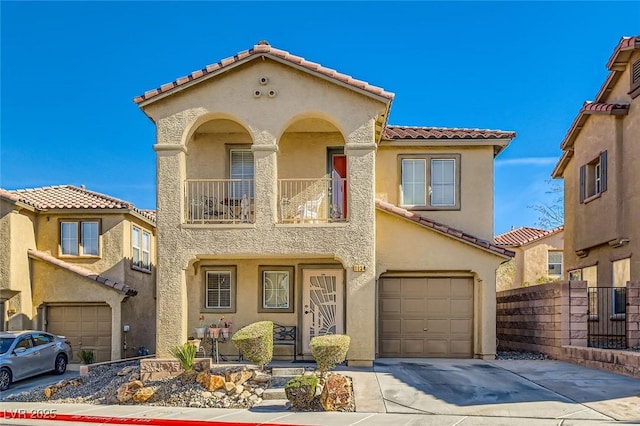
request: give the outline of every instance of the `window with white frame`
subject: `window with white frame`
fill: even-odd
[[[558,277],[562,276],[563,266],[563,251],[548,251],[548,275],[551,277]]]
[[[235,312],[235,294],[236,290],[235,279],[235,267],[213,267],[205,270],[204,301],[204,310],[214,312]]]
[[[459,169],[460,155],[434,155],[430,156],[408,155],[400,157],[400,164],[401,180],[400,185],[402,206],[417,209],[440,209],[445,210],[458,209],[460,205],[460,174]]]
[[[253,199],[254,159],[253,152],[249,149],[230,149],[230,178],[239,180],[231,183],[229,190],[229,199],[241,199],[245,193],[250,199]]]
[[[293,312],[293,267],[283,266],[262,266],[259,268],[260,280],[260,290],[261,288],[259,312]]]
[[[132,226],[132,264],[134,267],[149,271],[151,268],[151,258],[150,253],[151,247],[151,233],[136,226]]]
[[[607,151],[603,151],[598,157],[580,168],[580,201],[581,203],[606,191],[607,189]]]
[[[66,256],[99,256],[99,220],[79,220],[75,221],[69,220],[60,221],[60,254]]]

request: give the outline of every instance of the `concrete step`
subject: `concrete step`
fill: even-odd
[[[264,399],[261,403],[257,404],[251,408],[251,412],[287,412],[289,408],[290,404],[288,400],[284,399],[272,400],[268,400]]]
[[[277,377],[289,377],[300,376],[305,373],[305,367],[272,367],[272,376]]]
[[[284,387],[273,387],[275,388],[270,388],[266,389],[262,395],[262,399],[266,401],[267,400],[271,401],[276,400],[287,400],[285,392]]]

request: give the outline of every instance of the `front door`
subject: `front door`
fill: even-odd
[[[343,269],[302,269],[302,296],[303,302],[302,337],[303,353],[310,354],[310,340],[314,337],[327,334],[344,334],[343,273]]]

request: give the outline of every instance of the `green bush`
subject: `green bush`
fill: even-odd
[[[78,356],[80,359],[82,364],[88,365],[94,363],[94,352],[90,350],[83,349],[78,352]]]
[[[273,322],[269,321],[261,321],[246,326],[236,332],[232,338],[233,343],[241,352],[244,358],[257,365],[262,369],[272,360],[273,352]]]
[[[345,361],[350,342],[350,337],[347,335],[325,335],[312,338],[310,344],[312,354],[317,364],[317,369],[323,374],[332,369],[338,364]]]
[[[285,393],[293,408],[300,409],[310,408],[309,407],[315,396],[318,379],[316,375],[308,375],[304,376],[296,377],[287,382],[285,386]]]
[[[181,346],[175,346],[170,349],[170,353],[179,360],[182,367],[185,371],[189,371],[193,370],[194,366],[197,349],[193,344],[186,343]]]

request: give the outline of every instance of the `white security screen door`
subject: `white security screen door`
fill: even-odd
[[[303,316],[302,325],[303,353],[310,354],[310,340],[314,337],[327,334],[344,334],[343,269],[303,269],[302,274],[303,284],[302,282]]]

